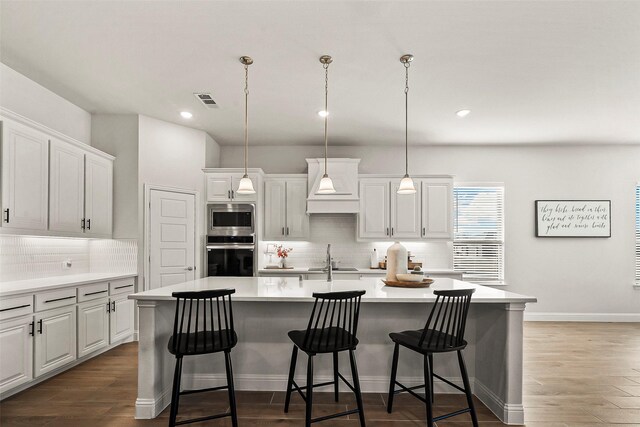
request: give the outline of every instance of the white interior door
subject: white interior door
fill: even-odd
[[[195,279],[195,268],[196,264],[195,253],[195,195],[178,192],[159,190],[150,190],[150,197],[149,252],[150,257],[149,280],[148,288],[153,289],[172,285]]]

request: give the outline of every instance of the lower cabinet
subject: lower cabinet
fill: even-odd
[[[110,302],[108,298],[102,298],[78,304],[77,310],[78,314],[78,355],[81,357],[103,348],[109,345],[109,317],[108,306]]]
[[[34,373],[36,377],[51,371],[75,360],[77,355],[76,350],[76,306],[67,306],[57,309],[49,310],[35,314],[35,330]]]
[[[113,343],[121,339],[126,338],[133,334],[134,328],[134,310],[135,306],[133,300],[128,300],[128,294],[112,297],[110,304],[110,342]]]
[[[29,316],[4,321],[0,323],[0,393],[28,382],[33,379],[33,316]]]

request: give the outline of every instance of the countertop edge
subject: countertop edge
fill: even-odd
[[[0,282],[0,298],[4,298],[19,295],[38,292],[46,290],[51,290],[68,287],[85,285],[105,281],[137,277],[139,273],[86,273],[87,276],[95,274],[95,277],[74,278],[74,276],[68,276],[70,280],[63,280],[66,276],[54,276],[50,278],[27,279],[19,281]],[[8,284],[10,287],[17,286],[22,282],[25,282],[26,287],[19,289],[3,290],[2,288]],[[45,281],[52,280],[56,282],[52,284],[38,284],[30,286],[27,282],[34,281]]]
[[[297,302],[312,303],[316,299],[309,297],[234,297],[233,302]],[[435,298],[396,298],[392,299],[372,298],[366,298],[362,297],[361,303],[381,303],[385,304],[400,303],[431,303],[435,301]],[[501,304],[536,303],[538,298],[532,297],[524,298],[492,299],[472,300],[472,305],[477,304]],[[175,301],[175,298],[168,296],[155,297],[151,296],[137,296],[134,293],[127,298],[138,301]]]

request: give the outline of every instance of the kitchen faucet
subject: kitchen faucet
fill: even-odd
[[[332,269],[331,248],[331,244],[328,244],[327,249],[326,267],[327,275],[327,282],[332,282]]]

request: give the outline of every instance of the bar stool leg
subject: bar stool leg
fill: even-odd
[[[432,369],[429,358],[426,354],[424,357],[424,370],[425,392],[426,409],[427,421],[427,427],[434,427],[433,416],[433,410],[431,398],[430,399],[431,387]]]
[[[232,426],[237,427],[238,423],[237,418],[237,412],[233,379],[232,365],[231,362],[230,351],[225,351],[225,363],[227,379],[229,400],[230,404],[231,417],[232,421]]]
[[[433,354],[428,354],[430,367],[431,367],[431,378],[430,382],[431,398],[432,403],[434,403],[435,392],[434,391],[434,377],[433,372],[434,374]]]
[[[392,411],[394,396],[396,378],[399,353],[399,344],[396,343],[394,349],[392,364],[392,368],[390,380],[387,411],[390,414]]]
[[[313,392],[313,355],[308,354],[307,379],[306,390],[307,390],[306,397],[306,402],[305,425],[306,427],[310,427],[311,425],[312,406]]]
[[[458,356],[458,359],[465,389],[465,393],[470,410],[472,421],[474,427],[478,427],[478,422],[470,386],[467,372],[462,353],[459,349],[457,352]]]
[[[294,377],[296,364],[297,360],[298,348],[294,344],[292,353],[289,373],[288,380],[286,395],[284,411],[286,413],[288,413]]]
[[[173,383],[171,404],[169,426],[172,427],[176,425],[176,420],[178,411],[180,391],[181,378],[182,366],[182,357],[177,357],[176,359],[174,375]]]
[[[354,352],[354,351],[350,349],[349,352],[350,361],[352,373],[352,377],[353,385],[355,390],[356,400],[359,412],[358,413],[361,427],[365,427],[365,420],[361,392],[358,374]]]
[[[334,380],[334,386],[335,402],[339,402],[339,384],[338,379],[339,381],[338,374],[338,352],[334,352],[333,355]]]

